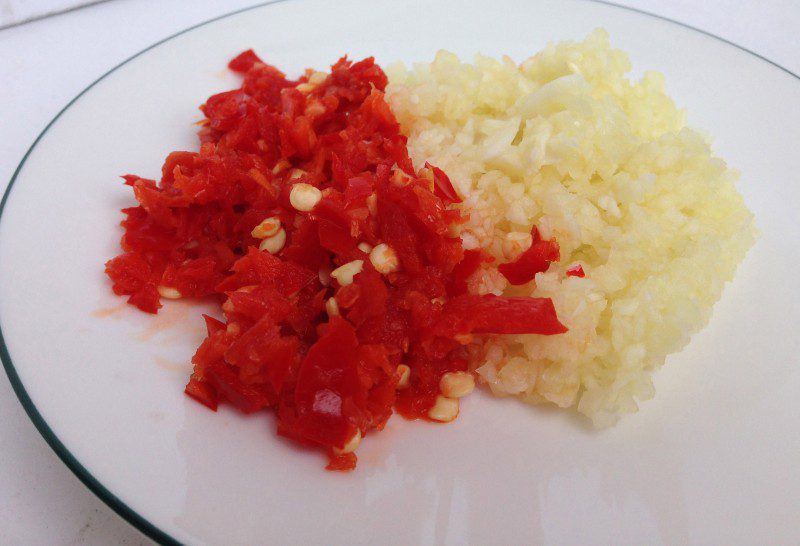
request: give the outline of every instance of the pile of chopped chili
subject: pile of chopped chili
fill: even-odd
[[[466,282],[486,258],[478,251],[466,251],[452,229],[466,219],[455,203],[461,201],[445,173],[430,164],[415,172],[398,124],[383,95],[388,78],[371,57],[355,63],[343,58],[332,66],[330,74],[308,71],[295,82],[247,50],[228,65],[245,77],[241,88],[212,96],[204,103],[199,152],[173,151],[165,160],[159,182],[128,174],[124,179],[134,192],[138,206],[124,209],[122,253],[105,264],[115,292],[142,310],[156,313],[163,298],[217,298],[224,320],[205,316],[208,335],[193,357],[194,370],[185,391],[211,409],[228,402],[246,414],[271,408],[278,416],[278,433],[302,444],[323,449],[330,457],[328,469],[349,470],[356,466],[355,448],[363,436],[382,429],[395,409],[405,417],[447,421],[456,417],[459,405],[441,391],[446,379],[469,379],[469,345],[474,335],[565,332],[549,299],[468,295]],[[533,249],[503,272],[513,282],[522,282],[536,271],[544,270],[558,250],[535,234]]]

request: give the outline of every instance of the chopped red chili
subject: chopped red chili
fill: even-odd
[[[407,417],[426,419],[443,373],[469,368],[464,335],[518,333],[556,334],[563,332],[550,299],[466,295],[466,280],[486,261],[480,252],[463,250],[460,239],[449,234],[450,225],[464,221],[462,213],[448,205],[461,202],[445,173],[432,165],[433,182],[415,173],[401,130],[383,96],[387,76],[371,58],[354,63],[342,57],[322,81],[308,73],[295,82],[248,50],[231,61],[230,68],[245,75],[241,88],[211,96],[201,108],[205,115],[198,152],[174,152],[166,158],[159,182],[128,174],[124,179],[133,190],[139,206],[124,209],[122,253],[105,264],[115,292],[144,311],[155,313],[161,305],[159,292],[190,298],[213,298],[222,304],[224,320],[206,317],[207,336],[193,357],[194,370],[185,392],[213,410],[223,401],[249,414],[270,407],[278,416],[278,433],[304,445],[320,447],[330,455],[329,470],[351,470],[357,460],[346,447],[365,434],[382,429],[394,408]],[[514,263],[502,266],[510,280],[530,276],[559,256],[556,243],[540,240],[534,229],[534,246]],[[399,259],[399,268],[382,276],[359,243],[388,245]],[[289,195],[300,182],[322,191],[311,211],[296,210]],[[267,218],[280,220],[281,230],[261,251],[257,227]],[[356,260],[363,262],[350,283],[331,281],[331,271]],[[410,386],[398,392],[398,364],[410,366]]]
[[[440,169],[426,162],[424,167],[431,169],[433,174],[434,188],[434,194],[445,202],[456,203],[461,203],[462,199],[457,194],[448,176]]]
[[[577,264],[572,266],[566,270],[566,275],[568,276],[581,277],[585,277],[585,273],[583,269],[581,264]]]
[[[512,262],[499,265],[498,270],[513,285],[520,285],[532,281],[537,273],[547,271],[551,262],[558,261],[560,257],[559,246],[554,240],[543,240],[540,235],[536,226],[531,230],[532,240],[532,245]]]

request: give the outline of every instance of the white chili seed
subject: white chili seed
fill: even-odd
[[[168,299],[181,299],[182,295],[176,288],[160,285],[157,288],[157,289],[161,297]]]
[[[363,260],[354,260],[339,267],[333,270],[330,275],[337,280],[340,286],[346,286],[352,284],[354,276],[361,272],[363,268]]]
[[[293,168],[290,173],[289,178],[291,180],[297,179],[309,173],[303,170],[298,168]]]
[[[433,420],[441,422],[449,422],[454,420],[458,416],[459,410],[459,400],[457,399],[448,398],[442,395],[436,397],[436,401],[432,408],[429,410],[428,415]]]
[[[270,237],[276,234],[281,227],[281,222],[279,218],[275,217],[269,217],[264,220],[251,231],[251,235],[255,238],[262,239]]]
[[[300,92],[304,94],[310,93],[312,91],[316,88],[316,85],[315,85],[308,83],[301,83],[296,86],[296,89]]]
[[[326,311],[329,317],[336,316],[340,314],[338,304],[333,296],[326,301],[325,305]]]
[[[369,212],[371,216],[377,216],[377,197],[375,193],[374,193],[367,197],[366,202],[367,207]]]
[[[314,85],[319,85],[323,83],[327,78],[329,74],[322,72],[318,71],[314,71],[308,78],[308,82]]]
[[[394,250],[383,242],[374,247],[369,255],[370,261],[375,269],[382,274],[387,274],[397,271],[399,267],[399,260]]]
[[[285,244],[286,240],[286,233],[284,229],[280,228],[273,236],[263,239],[259,246],[259,250],[268,252],[271,254],[275,254],[281,251]]]
[[[322,198],[322,194],[319,189],[309,184],[303,183],[294,184],[290,192],[290,204],[297,210],[303,212],[311,211],[319,202]]]
[[[449,372],[444,374],[440,381],[440,389],[443,395],[449,398],[459,398],[468,395],[474,390],[475,384],[474,377],[468,372],[458,371],[460,372]]]
[[[408,387],[410,383],[410,369],[408,365],[401,364],[396,367],[396,372],[399,376],[398,382],[396,388],[399,389],[403,389]]]
[[[272,170],[273,175],[274,174],[278,174],[286,169],[292,165],[287,161],[283,159],[280,159],[275,165]]]

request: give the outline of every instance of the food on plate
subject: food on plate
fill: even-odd
[[[662,75],[649,71],[637,82],[625,77],[632,67],[625,53],[611,48],[607,34],[599,29],[582,41],[554,44],[518,65],[511,60],[477,56],[473,64],[463,62],[451,53],[440,52],[431,64],[389,67],[388,101],[409,139],[408,149],[415,164],[429,161],[447,172],[469,218],[459,228],[466,251],[480,250],[496,260],[483,263],[467,283],[471,293],[551,298],[568,333],[547,338],[523,335],[485,339],[482,357],[476,362],[478,375],[498,395],[516,395],[529,402],[550,402],[562,407],[574,406],[600,426],[614,423],[620,414],[637,411],[637,402],[654,396],[651,373],[708,321],[712,307],[755,238],[753,218],[734,185],[737,175],[713,154],[705,137],[685,126],[684,114],[665,93]],[[552,266],[532,276],[518,273],[512,266],[486,267],[490,263],[552,259]],[[543,247],[541,241],[557,240],[558,248]]]
[[[185,392],[212,409],[224,401],[248,414],[271,407],[276,413],[278,433],[306,445],[321,447],[329,453],[331,470],[350,470],[356,465],[355,449],[367,434],[381,430],[395,409],[405,417],[449,423],[459,415],[459,399],[474,390],[474,378],[469,368],[480,339],[492,334],[558,335],[565,331],[549,298],[468,294],[466,281],[488,256],[478,250],[465,252],[456,227],[467,219],[453,204],[460,200],[444,171],[428,164],[415,169],[407,153],[406,140],[385,100],[386,75],[371,58],[355,63],[343,58],[326,73],[308,71],[294,82],[247,50],[229,64],[245,77],[241,88],[211,96],[201,108],[206,117],[200,132],[200,152],[173,151],[166,159],[159,182],[129,174],[124,177],[140,205],[125,209],[123,253],[105,264],[116,292],[144,311],[157,312],[163,299],[217,297],[223,317],[205,317],[208,336],[193,356],[194,370]]]
[[[278,434],[328,453],[330,470],[353,470],[360,441],[382,429],[394,411],[405,417],[445,423],[458,417],[461,399],[483,382],[496,394],[576,408],[599,425],[608,425],[654,393],[649,374],[708,320],[711,308],[756,236],[752,217],[734,186],[735,173],[712,154],[707,140],[684,126],[684,116],[664,92],[662,77],[652,72],[633,84],[624,76],[631,68],[625,53],[610,48],[606,33],[597,30],[583,42],[552,45],[521,64],[478,56],[472,65],[443,50],[431,63],[392,67],[388,75],[370,58],[355,63],[343,57],[326,72],[308,71],[294,81],[247,50],[228,64],[244,77],[241,88],[211,96],[203,105],[199,152],[179,151],[167,155],[159,181],[126,174],[139,205],[124,209],[122,254],[105,263],[115,291],[141,310],[154,313],[169,299],[206,298],[220,302],[218,316],[205,316],[207,337],[196,352],[186,393],[212,409],[225,402],[247,413],[270,409],[276,413]]]

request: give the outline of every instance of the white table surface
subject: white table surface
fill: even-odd
[[[255,0],[114,0],[0,31],[0,104],[4,105],[0,125],[3,134],[0,147],[0,194],[4,190],[21,158],[41,130],[68,101],[108,69],[147,46],[186,27],[227,12],[253,4]],[[116,515],[81,484],[48,447],[25,414],[3,373],[0,377],[0,544],[70,544],[151,544],[148,539]],[[735,0],[619,0],[623,4],[684,22],[732,41],[800,74],[800,41],[796,34],[800,26],[800,3],[796,0],[768,0],[761,2],[742,2]]]

